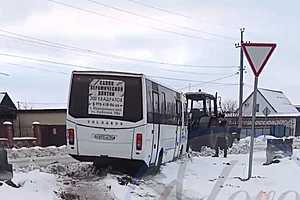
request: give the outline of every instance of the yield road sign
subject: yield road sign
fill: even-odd
[[[258,77],[263,69],[274,50],[276,46],[276,44],[272,43],[243,43],[242,46],[242,48],[251,67],[256,77]]]

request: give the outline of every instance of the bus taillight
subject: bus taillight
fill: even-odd
[[[137,133],[136,136],[136,150],[142,150],[142,133]]]
[[[75,136],[75,132],[73,128],[68,129],[68,133],[67,131],[68,135],[68,140],[70,145],[74,145]]]

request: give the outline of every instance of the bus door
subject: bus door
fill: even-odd
[[[153,110],[153,120],[152,139],[152,150],[150,163],[153,164],[154,164],[158,155],[159,142],[160,132],[160,113],[159,104],[160,106],[159,97],[159,93],[154,91],[152,93],[153,104],[152,102]]]
[[[182,142],[181,143],[181,139],[182,133],[181,135],[182,129],[182,117],[181,119],[182,115],[181,114],[182,110],[181,106],[181,101],[177,100],[176,101],[176,137],[175,144],[174,157],[177,157],[179,155],[180,151],[180,147]]]

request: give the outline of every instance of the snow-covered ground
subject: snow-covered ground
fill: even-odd
[[[20,187],[19,188],[15,188],[8,185],[0,181],[0,193],[1,199],[14,200],[28,200],[57,199],[58,187],[56,179],[54,175],[47,173],[41,172],[38,170],[28,172],[24,173],[19,172],[14,175],[13,182]]]
[[[263,165],[266,161],[266,155],[265,151],[267,138],[261,137],[255,140],[255,147],[252,178],[248,181],[240,180],[246,178],[248,173],[248,168],[249,138],[243,139],[239,143],[234,145],[227,158],[212,158],[214,151],[208,148],[204,148],[202,153],[193,152],[192,157],[179,160],[175,162],[169,163],[162,167],[160,174],[152,177],[146,177],[137,184],[129,184],[125,186],[118,184],[118,176],[112,175],[107,176],[104,180],[106,184],[111,186],[113,192],[117,199],[201,199],[205,200],[254,199],[262,200],[267,199],[279,200],[286,199],[300,199],[300,188],[298,182],[300,178],[300,150],[294,148],[294,156],[291,158],[285,158],[279,163],[268,165]],[[295,143],[298,145],[299,139]]]
[[[237,199],[246,199],[245,195],[249,196],[249,199],[274,199],[272,198],[257,198],[258,195],[267,195],[271,192],[275,200],[288,191],[292,191],[300,194],[300,188],[298,182],[300,178],[300,168],[299,161],[295,156],[291,159],[284,159],[279,163],[266,166],[262,165],[265,161],[265,154],[262,152],[255,152],[255,156],[253,168],[253,178],[248,181],[242,181],[238,178],[247,178],[247,167],[248,155],[231,155],[227,158],[195,157],[170,163],[162,167],[162,170],[160,174],[150,178],[150,180],[142,180],[139,186],[131,184],[124,186],[119,185],[116,176],[111,175],[106,177],[104,180],[106,184],[110,185],[115,195],[120,199],[177,199],[205,199],[214,199],[218,200]],[[288,199],[295,199],[291,193]],[[234,194],[239,196],[234,198]],[[300,154],[299,150],[296,154]]]
[[[99,199],[103,200],[118,199],[122,200],[147,199],[198,199],[208,200],[257,199],[279,200],[288,199],[300,199],[300,188],[298,182],[300,178],[300,139],[296,138],[294,144],[294,156],[291,158],[283,158],[280,162],[269,165],[262,165],[266,160],[266,155],[265,151],[267,138],[259,137],[255,142],[254,160],[253,167],[253,177],[248,181],[241,181],[240,178],[246,178],[248,168],[249,138],[243,139],[239,143],[235,143],[231,149],[227,158],[215,158],[211,157],[215,151],[205,147],[201,153],[193,152],[190,157],[183,158],[174,162],[168,163],[162,166],[160,174],[154,175],[149,175],[140,180],[132,180],[126,185],[119,184],[119,180],[125,176],[114,174],[104,171],[99,172],[89,163],[80,163],[67,156],[65,147],[55,148],[56,147],[44,148],[29,148],[13,149],[9,151],[9,162],[13,163],[15,172],[13,181],[21,188],[14,188],[4,184],[0,187],[0,192],[2,199],[28,199],[32,200],[41,199],[49,200],[56,199],[64,199],[68,200],[73,199]]]

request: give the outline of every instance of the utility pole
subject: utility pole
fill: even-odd
[[[21,111],[20,102],[21,101],[17,101],[18,109],[17,113],[18,121],[19,134],[20,138],[22,136],[21,125],[21,117],[20,116],[21,114],[20,109]]]
[[[241,28],[240,31],[240,44],[235,44],[236,48],[240,48],[240,67],[239,71],[240,75],[239,88],[239,105],[238,128],[242,128],[242,112],[243,94],[243,84],[244,86],[243,79],[244,66],[243,57],[243,51],[241,47],[244,41],[243,40],[243,34],[245,30],[245,28]]]

